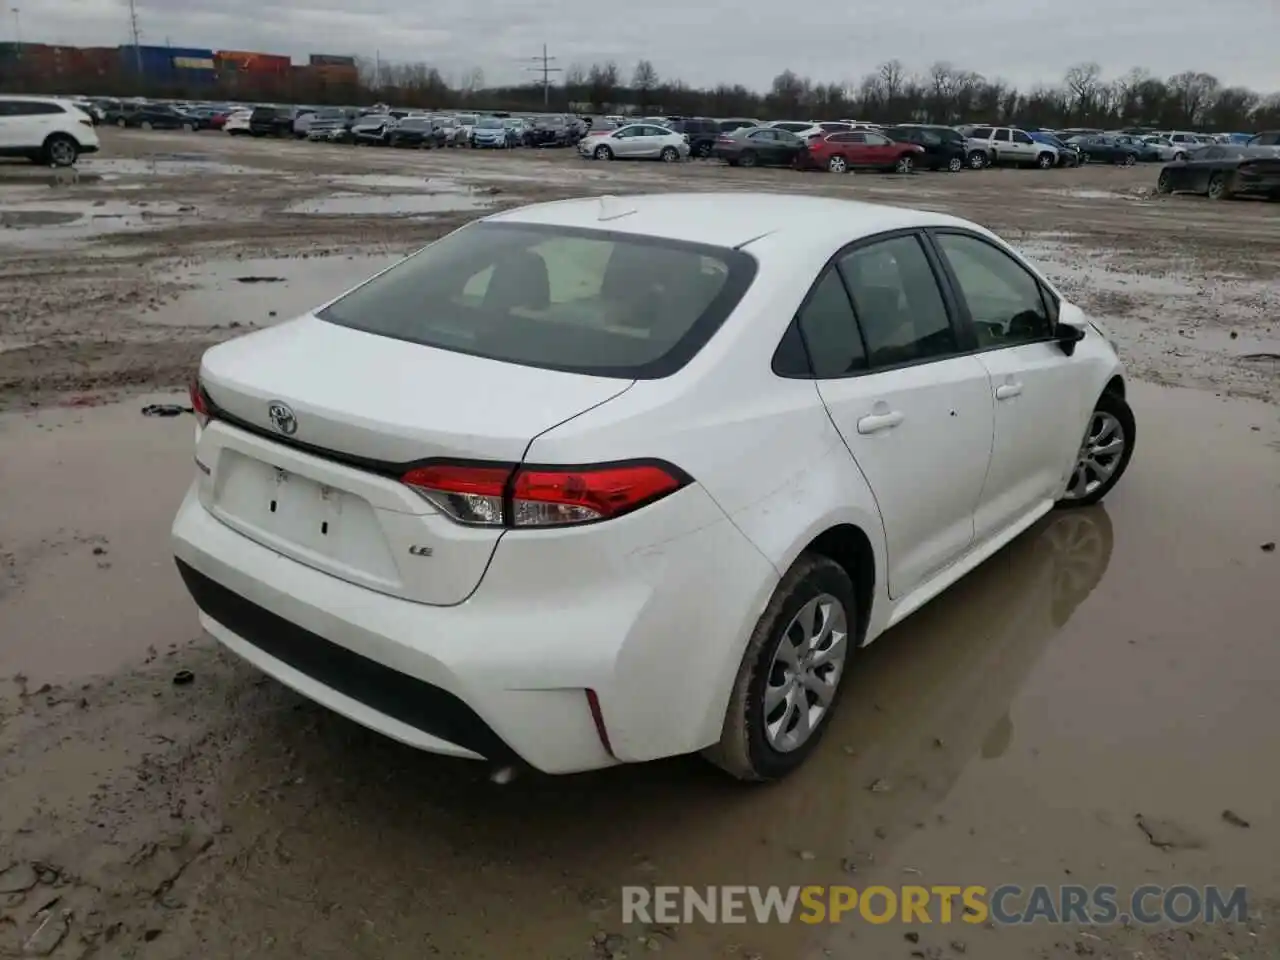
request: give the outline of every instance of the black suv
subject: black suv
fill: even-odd
[[[665,126],[675,132],[684,135],[689,143],[691,156],[703,158],[711,156],[717,138],[722,132],[721,122],[707,118],[695,117],[693,118],[671,118]]]
[[[966,164],[967,149],[965,137],[955,129],[939,125],[903,125],[884,129],[883,134],[896,142],[911,143],[921,146],[925,152],[919,164],[933,170],[944,169],[953,172],[961,171]]]
[[[267,136],[291,136],[293,132],[293,110],[286,108],[264,106],[254,107],[249,120],[249,131],[251,135],[256,137]]]

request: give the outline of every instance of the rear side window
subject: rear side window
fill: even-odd
[[[821,378],[840,377],[866,368],[866,354],[848,296],[843,283],[835,269],[829,269],[815,287],[796,319],[805,344],[814,376]]]
[[[913,236],[902,236],[856,248],[841,258],[839,265],[853,299],[856,316],[864,338],[870,366],[874,368],[938,358],[957,352],[958,342],[934,274],[919,240]]]
[[[993,134],[993,129],[988,127],[980,127],[973,130],[971,136],[976,139],[990,139]]]
[[[500,361],[600,376],[649,379],[670,375],[695,355],[733,310],[754,279],[757,264],[748,254],[725,248],[595,230],[543,225],[481,222],[459,230],[336,301],[318,314],[320,319],[367,332]]]
[[[9,101],[7,115],[18,116],[53,115],[65,113],[64,109],[56,103],[35,101]]]

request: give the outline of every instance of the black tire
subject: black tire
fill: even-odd
[[[739,166],[750,168],[757,166],[758,158],[755,152],[750,150],[745,150],[739,158]]]
[[[609,161],[614,159],[613,151],[606,145],[599,145],[593,152],[593,157],[597,160]]]
[[[911,174],[914,170],[914,158],[909,154],[905,154],[897,158],[894,165],[893,172],[900,174]]]
[[[1157,194],[1169,194],[1173,192],[1172,175],[1166,170],[1162,170],[1158,177],[1156,188]]]
[[[1221,173],[1215,173],[1210,178],[1207,190],[1207,196],[1212,200],[1222,200],[1229,199],[1231,195],[1231,190],[1225,174]]]
[[[680,159],[679,151],[672,147],[664,147],[660,154],[660,159],[665,162],[669,163],[676,162]]]
[[[45,141],[39,157],[39,161],[49,166],[62,168],[74,166],[78,157],[80,148],[78,142],[70,136],[65,134],[52,134]]]
[[[1136,157],[1134,154],[1128,153],[1121,162],[1121,166],[1129,167],[1135,165],[1136,161]]]
[[[1123,435],[1124,444],[1119,456],[1119,461],[1111,475],[1095,490],[1085,495],[1068,499],[1065,495],[1056,505],[1062,508],[1074,508],[1091,506],[1101,501],[1119,481],[1126,471],[1134,450],[1136,439],[1136,422],[1130,406],[1124,398],[1115,392],[1108,390],[1102,393],[1090,415],[1089,423],[1086,427],[1086,435],[1092,427],[1094,415],[1098,413],[1110,414],[1119,422]]]
[[[720,741],[703,752],[704,757],[734,777],[746,781],[778,780],[800,766],[819,744],[848,684],[847,675],[861,639],[856,591],[845,569],[826,556],[806,553],[801,555],[781,580],[749,639],[730,697]],[[843,667],[829,706],[806,741],[788,752],[780,752],[766,741],[764,695],[773,658],[796,614],[808,601],[825,592],[843,605],[849,630]]]
[[[127,120],[122,117],[117,119],[116,124],[121,130],[128,127]]]
[[[141,130],[146,131],[150,131],[153,129],[153,125],[150,121],[142,120],[139,126]]]
[[[695,152],[695,156],[702,159],[710,158],[714,146],[710,143],[705,142],[698,145]]]
[[[968,155],[968,166],[973,170],[980,170],[989,165],[987,156],[983,152],[975,150]]]
[[[837,154],[829,158],[827,165],[827,171],[836,174],[844,174],[849,172],[849,167],[847,159],[843,155]]]
[[[1052,169],[1055,165],[1055,157],[1050,153],[1046,152],[1038,155],[1036,162],[1040,169]]]
[[[946,169],[950,172],[954,173],[959,172],[964,168],[964,160],[958,156],[952,156],[948,162]]]

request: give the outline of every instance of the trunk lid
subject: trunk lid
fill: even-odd
[[[202,432],[197,446],[201,501],[214,516],[251,539],[300,562],[381,592],[429,604],[456,604],[466,599],[479,583],[503,529],[458,525],[398,480],[411,464],[431,457],[519,463],[534,436],[624,392],[634,381],[558,372],[483,359],[346,328],[308,316],[210,349],[202,360],[201,383],[219,414]]]

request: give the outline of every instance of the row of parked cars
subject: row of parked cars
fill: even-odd
[[[444,114],[395,109],[382,105],[365,108],[323,107],[287,107],[264,105],[231,111],[222,121],[219,128],[232,135],[294,137],[315,142],[418,148],[464,147],[505,149],[517,147],[564,147],[574,144],[588,130],[588,123],[578,117],[552,114],[525,116],[468,113]]]

